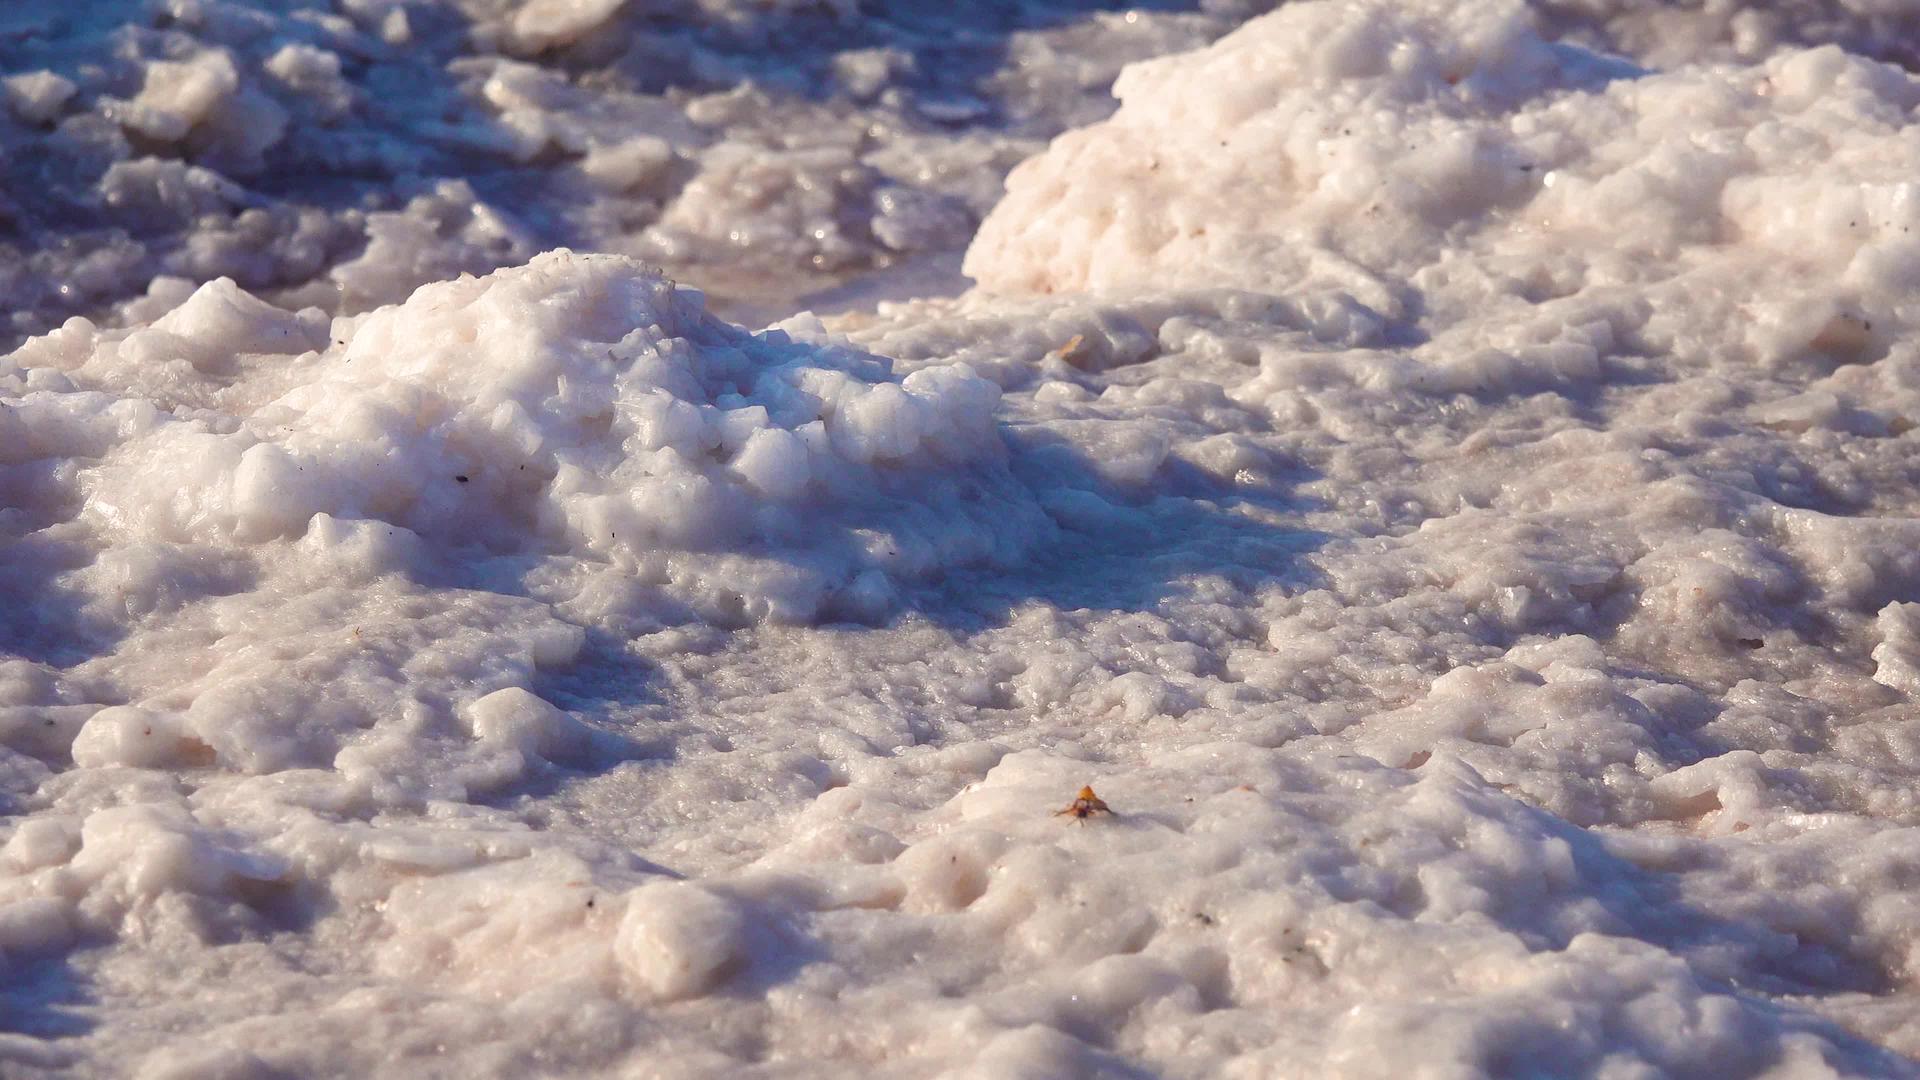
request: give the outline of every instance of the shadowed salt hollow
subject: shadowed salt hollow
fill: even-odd
[[[1424,3],[970,6],[356,0],[333,7],[193,1],[151,19],[30,4],[0,14],[7,165],[66,179],[9,187],[31,254],[0,277],[23,341],[0,368],[0,1076],[1318,1077],[1919,1077],[1920,361],[1913,19],[1889,4]],[[658,267],[780,316],[760,331],[726,320]],[[793,298],[832,284],[828,315],[794,314]],[[1085,786],[1111,813],[1071,813]]]

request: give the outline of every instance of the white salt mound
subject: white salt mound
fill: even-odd
[[[610,567],[625,579],[733,620],[805,620],[826,609],[865,619],[885,614],[893,588],[956,565],[1011,561],[1048,530],[1035,505],[1008,480],[993,416],[1000,390],[961,365],[925,365],[899,377],[888,361],[818,337],[802,342],[780,329],[754,335],[706,316],[697,293],[678,289],[632,260],[551,253],[518,270],[424,288],[405,305],[334,323],[331,345],[319,325],[262,304],[226,280],[211,282],[149,328],[117,333],[76,323],[19,354],[90,384],[139,381],[166,364],[159,401],[228,406],[234,418],[148,416],[146,430],[102,452],[84,477],[86,514],[126,542],[209,543],[232,549],[304,537],[315,519],[388,523],[387,536],[423,536],[433,545],[559,557]],[[24,442],[53,441],[75,398],[39,397],[14,409]],[[270,356],[308,353],[278,366]]]
[[[1763,363],[1817,350],[1843,362],[1882,354],[1915,316],[1908,300],[1920,248],[1908,179],[1920,162],[1905,129],[1920,92],[1900,70],[1833,48],[1782,51],[1751,66],[1644,71],[1621,59],[1541,38],[1520,3],[1290,4],[1194,54],[1136,64],[1114,86],[1123,106],[1110,120],[1068,133],[1010,175],[1007,197],[984,222],[964,266],[984,287],[1003,292],[1139,291],[1228,287],[1285,295],[1345,294],[1390,319],[1417,323],[1453,353],[1491,344],[1483,327],[1541,305],[1571,326],[1625,300],[1647,307],[1648,345],[1690,360],[1709,347],[1737,349]],[[1794,300],[1749,309],[1739,299],[1757,291]],[[1560,362],[1524,356],[1523,368]]]

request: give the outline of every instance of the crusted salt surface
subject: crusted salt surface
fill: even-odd
[[[12,112],[186,127],[167,162],[120,161],[108,192],[223,258],[259,234],[272,280],[332,279],[349,295],[260,292],[183,264],[110,317],[73,319],[0,363],[0,991],[5,1075],[744,1075],[1913,1075],[1916,857],[1917,378],[1906,235],[1912,78],[1860,57],[1899,15],[1814,2],[1769,13],[1596,4],[1289,4],[1202,53],[1131,70],[1116,118],[1069,135],[1019,174],[970,255],[988,289],[747,332],[634,260],[557,252],[479,277],[412,285],[513,260],[534,234],[456,180],[365,219],[375,244],[346,264],[319,257],[329,226],[247,218],[243,149],[269,132],[248,93],[287,103],[294,131],[365,132],[375,30],[439,64],[451,35],[434,5],[356,0],[312,38],[251,7],[177,3],[163,60],[143,30],[113,92],[9,82]],[[932,96],[909,49],[836,55],[803,107],[752,87],[663,106],[593,95],[672,12],[583,2],[465,6],[478,61],[472,89],[503,127],[437,131],[461,160],[537,170],[579,154],[598,199],[634,198],[656,246],[723,269],[731,230],[747,262],[861,258],[860,215],[881,245],[942,244],[1040,122],[1020,103],[1099,79],[1128,16],[1098,16],[1009,40],[988,101]],[[932,125],[1003,111],[1022,136],[845,135],[913,90]],[[813,26],[708,4],[692,42]],[[1052,814],[1088,783],[1115,812],[1075,824]],[[1219,14],[1139,21],[1197,41]],[[823,146],[770,131],[815,119]]]

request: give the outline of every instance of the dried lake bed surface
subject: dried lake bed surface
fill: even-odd
[[[195,1077],[1920,1077],[1920,125],[1920,17],[1872,0],[1673,6],[1628,0],[936,5],[776,0],[175,0],[110,6],[25,1],[0,19],[0,888],[0,1076]]]

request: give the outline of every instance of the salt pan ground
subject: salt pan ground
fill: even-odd
[[[591,0],[169,0],[124,7],[23,3],[0,13],[1,291],[9,300],[0,412],[0,1076],[196,1077],[1920,1077],[1920,270],[1920,21],[1873,0],[1682,7],[1624,1],[932,6]],[[1090,784],[1111,814],[1059,815]]]

